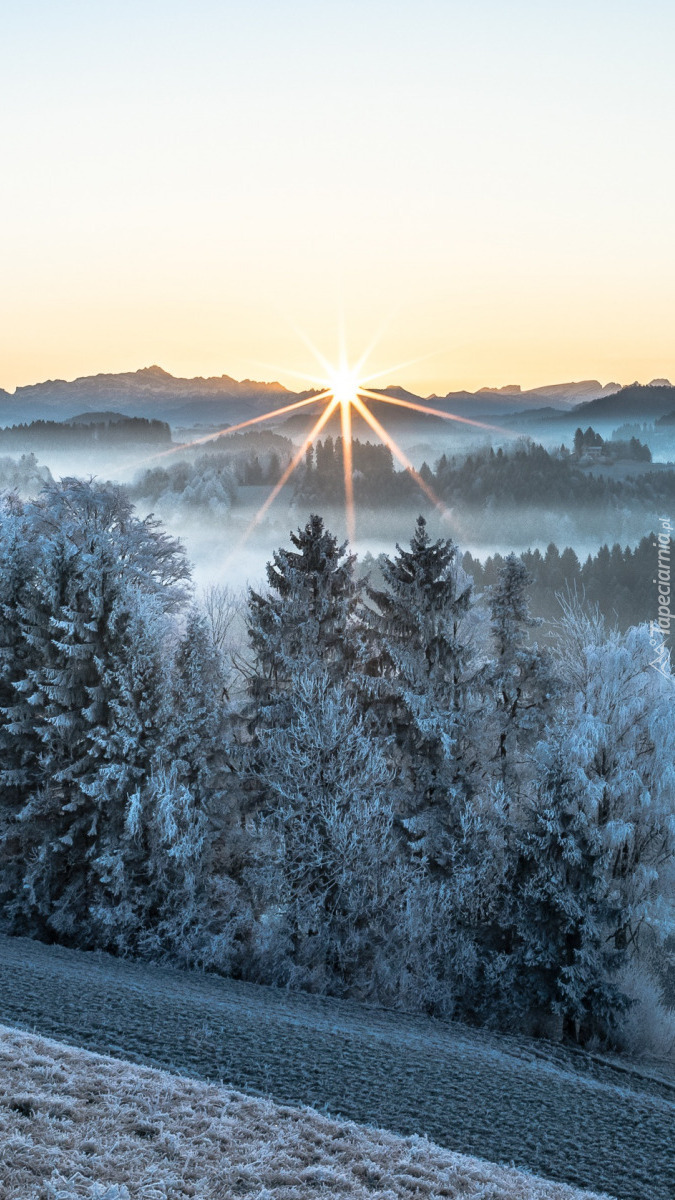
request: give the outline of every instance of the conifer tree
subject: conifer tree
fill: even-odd
[[[607,891],[604,873],[602,837],[586,806],[575,770],[566,759],[563,739],[556,736],[541,758],[542,776],[519,836],[518,856],[513,893],[515,939],[513,944],[515,993],[523,1009],[558,1016],[562,1030],[607,1033],[614,1018],[624,1008],[624,999],[611,979],[621,964],[621,956],[607,936],[620,914],[613,910],[617,900]]]
[[[346,553],[346,544],[339,545],[336,538],[325,528],[322,517],[313,514],[303,529],[290,535],[294,549],[278,549],[267,567],[269,592],[263,595],[251,590],[249,604],[249,639],[255,658],[249,688],[258,707],[264,708],[287,695],[293,673],[317,665],[332,678],[344,678],[356,657],[357,641],[357,605],[362,586],[354,577],[355,556]]]
[[[470,791],[473,762],[469,734],[470,689],[476,668],[467,622],[472,585],[457,563],[457,548],[450,539],[431,540],[424,517],[419,516],[409,551],[397,546],[397,557],[380,559],[385,589],[368,589],[376,610],[370,617],[372,649],[368,672],[372,679],[372,700],[384,732],[395,735],[408,785],[408,797],[404,817],[411,838],[419,843],[418,851],[438,863],[447,858],[447,847],[442,848],[456,818],[458,802]]]
[[[178,776],[192,792],[201,807],[216,799],[219,787],[219,767],[222,762],[225,737],[225,707],[226,681],[222,661],[215,646],[204,614],[193,608],[188,613],[185,631],[178,644],[173,667],[172,717],[165,738],[166,748]]]
[[[16,650],[7,666],[11,695],[2,711],[2,736],[9,754],[2,778],[3,846],[16,848],[15,869],[6,893],[5,915],[14,930],[44,936],[60,936],[86,943],[94,937],[93,909],[100,909],[107,891],[116,891],[109,853],[119,840],[126,799],[149,767],[165,722],[162,650],[167,614],[183,602],[188,573],[181,547],[154,524],[134,518],[130,504],[119,489],[71,480],[46,488],[37,501],[24,509],[22,532],[32,557],[15,606]],[[155,677],[150,688],[147,672]]]
[[[548,662],[537,646],[528,641],[527,632],[541,623],[530,615],[526,591],[532,579],[521,559],[511,553],[504,561],[490,599],[491,624],[494,656],[488,673],[490,690],[494,706],[494,759],[500,781],[509,789],[517,789],[519,776],[524,764],[524,757],[537,740],[545,723],[553,689],[553,678]]]
[[[374,738],[358,709],[358,704],[341,683],[331,683],[326,670],[298,673],[290,703],[290,719],[284,726],[262,731],[259,769],[269,802],[261,826],[261,844],[271,847],[265,864],[263,851],[257,857],[255,876],[268,926],[275,912],[280,942],[286,939],[292,963],[288,968],[312,990],[351,991],[361,996],[376,995],[394,948],[391,940],[403,894],[403,878],[397,863],[393,823],[394,778],[380,743]]]

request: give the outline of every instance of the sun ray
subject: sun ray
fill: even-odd
[[[401,449],[358,396],[353,402],[355,408],[392,453],[415,480],[420,488],[436,508],[445,516],[450,516],[449,511],[443,502],[421,476]]]
[[[344,401],[340,404],[344,479],[345,501],[347,536],[352,548],[355,542],[356,532],[353,482],[353,475],[351,401]]]
[[[261,415],[230,426],[224,427],[214,432],[195,439],[193,441],[174,446],[167,450],[158,452],[140,460],[135,460],[119,468],[122,471],[133,469],[138,469],[151,462],[181,453],[224,436],[235,433],[264,421],[274,418],[307,406],[329,400],[333,396],[330,388],[316,395],[267,412]]]
[[[504,435],[513,436],[513,431],[488,423],[461,416],[428,406],[398,399],[382,393],[374,392],[364,388],[359,388],[360,395],[365,396],[369,399],[383,402],[393,406],[407,408],[428,415],[432,415],[463,424],[467,424],[479,428]]]
[[[259,523],[304,457],[307,450],[314,439],[321,431],[332,415],[339,403],[334,397],[327,405],[285,469],[279,480],[253,518],[241,539],[228,558],[230,558],[245,544],[253,530]]]
[[[354,366],[354,372],[360,375],[363,368],[383,336],[385,331],[391,323],[392,317],[380,323],[380,325]]]
[[[338,322],[338,348],[340,368],[346,368],[348,363],[348,355],[344,311],[341,309]]]

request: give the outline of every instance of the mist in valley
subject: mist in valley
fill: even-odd
[[[605,545],[635,546],[656,528],[668,500],[646,496],[637,505],[632,495],[622,502],[621,488],[638,476],[673,478],[669,465],[675,457],[675,434],[648,421],[617,425],[617,421],[599,420],[592,427],[609,448],[619,436],[634,437],[650,450],[652,461],[580,461],[585,474],[610,481],[615,490],[610,502],[587,501],[571,492],[563,498],[538,494],[535,480],[530,495],[516,497],[482,478],[490,468],[488,454],[512,456],[530,445],[541,446],[552,457],[574,449],[575,415],[547,421],[518,417],[511,425],[483,429],[433,417],[401,419],[396,409],[386,427],[405,460],[428,480],[439,501],[437,506],[363,422],[354,421],[356,520],[356,539],[352,548],[361,563],[393,551],[396,543],[408,543],[417,516],[424,513],[431,536],[452,538],[462,551],[480,560],[513,552],[572,547],[581,561]],[[304,525],[316,510],[340,540],[348,540],[339,426],[332,421],[315,441],[316,495],[307,486],[304,458],[269,506],[269,497],[311,427],[313,418],[297,416],[232,436],[199,424],[191,431],[192,441],[178,443],[174,429],[169,444],[112,441],[102,433],[99,443],[84,447],[28,437],[0,459],[0,488],[29,498],[50,478],[82,477],[113,481],[128,490],[140,516],[153,514],[186,545],[197,589],[223,583],[237,590],[264,582],[265,567],[277,547],[287,544],[290,531]],[[474,472],[465,469],[457,493],[446,499],[435,475],[442,460],[458,469],[475,462]],[[365,470],[359,470],[359,447],[377,446],[392,461],[383,463],[387,479],[376,477],[383,464],[371,456]],[[333,446],[330,486],[320,456],[328,440]]]

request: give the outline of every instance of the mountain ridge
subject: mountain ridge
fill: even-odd
[[[133,371],[80,376],[73,380],[53,379],[17,387],[13,393],[0,388],[0,421],[59,418],[80,408],[101,411],[122,410],[128,414],[158,417],[176,424],[225,424],[259,415],[267,408],[275,408],[312,395],[311,388],[295,393],[277,381],[237,380],[230,375],[185,377],[174,376],[156,363]],[[597,380],[580,380],[524,389],[518,383],[497,387],[483,387],[474,392],[464,389],[426,397],[394,384],[374,390],[396,398],[434,406],[457,415],[489,418],[532,413],[547,405],[558,409],[560,416],[578,412],[581,417],[614,413],[613,396],[622,396],[627,390],[614,382],[602,384]],[[669,390],[669,381],[659,379],[640,387],[643,402],[646,392]],[[634,415],[629,403],[619,399],[617,415]],[[667,409],[657,405],[659,415],[675,408],[669,399]]]

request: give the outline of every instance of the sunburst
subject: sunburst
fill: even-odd
[[[321,378],[289,371],[315,385],[311,395],[195,439],[189,446],[203,445],[220,438],[313,406],[322,405],[322,411],[245,531],[238,548],[247,540],[305,457],[307,451],[332,417],[339,410],[342,444],[346,528],[349,541],[353,544],[356,536],[352,446],[352,418],[354,412],[366,423],[381,442],[388,446],[393,456],[410,475],[434,506],[445,515],[448,510],[425,479],[418,472],[393,437],[371,411],[369,404],[373,402],[411,411],[502,435],[512,436],[512,431],[437,408],[370,389],[366,384],[409,363],[365,376],[361,375],[366,354],[354,365],[349,364],[343,351],[338,366],[332,366],[314,346],[308,342],[325,372]],[[161,459],[186,451],[184,444],[153,455],[152,460]]]
[[[326,371],[327,377],[319,379],[301,376],[323,386],[323,390],[313,397],[309,403],[325,403],[323,410],[245,532],[242,543],[246,541],[303,459],[308,449],[338,409],[340,413],[344,483],[345,517],[348,540],[353,546],[356,536],[356,516],[354,496],[352,441],[352,416],[354,411],[362,418],[383,444],[387,445],[394,457],[411,476],[424,494],[442,514],[448,515],[448,510],[425,479],[420,475],[391,434],[387,431],[368,406],[367,401],[375,401],[388,405],[438,417],[482,430],[510,436],[511,432],[498,426],[464,417],[432,406],[389,396],[386,392],[374,392],[365,385],[380,376],[391,372],[392,368],[364,377],[360,376],[364,358],[355,366],[350,366],[343,354],[338,367],[333,367],[311,346]],[[295,406],[286,406],[281,409],[273,410],[253,421],[271,420]],[[302,400],[298,406],[309,402]]]

